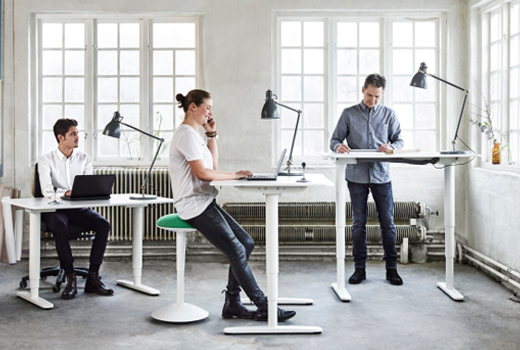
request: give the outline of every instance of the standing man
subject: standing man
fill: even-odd
[[[384,251],[384,259],[386,263],[386,278],[392,285],[401,285],[403,282],[397,271],[396,233],[393,218],[393,197],[388,162],[367,162],[355,164],[347,164],[345,177],[347,181],[350,194],[353,220],[352,230],[355,271],[349,280],[349,284],[358,284],[366,279],[365,269],[367,256],[366,245],[366,225],[368,213],[367,201],[369,192],[371,192],[377,209]],[[403,141],[400,137],[401,130],[399,122],[394,111],[387,107],[378,104],[379,99],[383,96],[386,85],[386,79],[378,74],[370,74],[366,79],[362,88],[363,98],[362,102],[344,110],[335,129],[330,141],[330,150],[339,153],[347,153],[355,149],[372,149],[379,152],[395,149],[402,149]]]
[[[72,225],[81,227],[82,231],[95,231],[96,233],[91,250],[89,272],[84,289],[85,293],[96,293],[100,295],[113,295],[114,291],[106,286],[101,280],[99,272],[103,259],[111,226],[109,222],[97,212],[87,208],[69,209],[42,214],[42,220],[53,234],[61,268],[65,270],[67,284],[61,296],[64,299],[73,299],[77,293],[77,287],[76,276],[73,269],[73,259],[69,241],[70,229]],[[89,156],[77,150],[79,139],[76,119],[59,119],[54,126],[54,133],[58,143],[58,148],[42,156],[38,163],[38,172],[43,195],[48,198],[54,198],[54,194],[70,196],[71,190],[75,176],[92,174],[92,164]]]

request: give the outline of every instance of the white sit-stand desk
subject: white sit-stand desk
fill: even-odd
[[[346,225],[345,172],[346,164],[356,164],[360,161],[389,162],[399,162],[413,164],[420,161],[434,161],[437,166],[444,167],[444,210],[446,274],[446,281],[437,283],[438,287],[454,300],[462,301],[464,297],[454,287],[454,262],[455,240],[454,230],[455,222],[455,172],[454,165],[462,165],[478,155],[472,154],[460,154],[454,155],[435,153],[403,153],[389,154],[378,152],[364,152],[338,153],[331,152],[322,154],[334,160],[336,165],[336,228],[337,238],[336,242],[337,250],[337,282],[332,284],[333,289],[341,301],[350,301],[351,297],[345,287],[345,229]]]
[[[54,305],[39,296],[40,264],[40,231],[41,213],[52,212],[62,209],[71,209],[87,207],[102,207],[123,206],[132,208],[133,220],[133,241],[132,239],[133,249],[132,263],[133,271],[133,281],[123,280],[118,280],[117,284],[151,295],[159,295],[159,290],[141,284],[142,258],[143,218],[144,207],[154,204],[173,203],[172,199],[159,197],[153,200],[134,200],[130,199],[130,194],[113,194],[109,200],[75,201],[69,201],[61,200],[61,204],[54,205],[50,205],[51,200],[47,198],[28,198],[12,199],[5,196],[2,200],[4,208],[9,205],[16,209],[25,209],[30,215],[30,233],[29,270],[30,292],[19,291],[16,295],[44,309],[51,309]]]
[[[265,195],[266,203],[266,261],[268,308],[268,326],[230,327],[224,329],[225,334],[280,334],[295,333],[318,334],[322,331],[321,327],[309,326],[282,326],[278,325],[277,313],[278,303],[278,278],[279,268],[278,245],[278,203],[280,195],[286,193],[294,193],[304,191],[307,187],[314,186],[333,186],[333,182],[329,180],[324,176],[320,174],[305,174],[309,182],[297,182],[302,177],[296,176],[278,176],[277,181],[249,181],[244,179],[240,180],[220,181],[212,181],[210,185],[219,186],[233,186],[245,192],[254,193],[261,193]]]

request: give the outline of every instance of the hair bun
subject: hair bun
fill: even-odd
[[[182,93],[178,93],[176,96],[176,99],[177,101],[182,103],[185,99],[186,98]]]

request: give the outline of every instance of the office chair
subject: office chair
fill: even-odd
[[[58,266],[42,268],[40,272],[40,278],[45,280],[50,276],[55,276],[57,277],[52,289],[55,293],[59,292],[61,288],[61,284],[65,283],[66,279],[65,271]],[[68,235],[69,240],[74,239],[82,239],[87,238],[92,239],[96,235],[93,233],[86,233],[84,229],[80,226],[74,225],[70,225]],[[32,194],[35,198],[39,198],[43,197],[38,171],[38,164],[36,164],[34,169]],[[74,272],[76,276],[86,278],[89,271],[87,267],[74,267]],[[28,284],[29,274],[21,278],[20,285],[21,288],[26,288]],[[41,232],[53,234],[48,230],[46,224],[41,220]],[[53,238],[51,236],[41,238],[44,240],[49,240]]]

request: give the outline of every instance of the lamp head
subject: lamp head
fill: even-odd
[[[113,118],[106,126],[103,132],[103,134],[109,136],[117,138],[120,138],[121,134],[120,122],[121,122],[123,118],[120,114],[119,111],[115,111],[117,112],[114,112]]]
[[[426,89],[427,87],[427,79],[426,81],[427,73],[427,67],[426,63],[422,62],[418,71],[414,76],[410,84],[412,86],[421,88]]]
[[[262,109],[261,114],[261,119],[280,119],[278,108],[273,98],[273,94],[271,90],[267,90],[266,95],[266,101]]]

